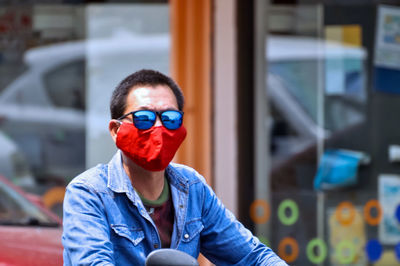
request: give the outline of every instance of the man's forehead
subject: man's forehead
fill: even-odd
[[[163,93],[164,91],[168,91],[172,93],[173,93],[172,89],[169,86],[165,85],[160,84],[156,85],[137,85],[131,88],[129,94],[137,95],[141,95],[146,96],[144,95],[149,95],[152,93]]]
[[[172,90],[168,86],[164,85],[157,85],[153,86],[145,85],[135,86],[130,92],[128,96],[127,103],[129,105],[134,105],[137,109],[137,107],[142,108],[151,108],[158,105],[173,107],[177,106],[177,101],[175,96]]]
[[[139,86],[137,87],[132,88],[130,94],[134,95],[135,96],[149,96],[151,91],[149,90],[154,88],[155,87],[141,86]]]

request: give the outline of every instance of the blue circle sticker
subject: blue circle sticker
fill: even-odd
[[[396,217],[398,222],[400,222],[400,204],[399,204],[396,209],[395,213],[395,217]]]
[[[395,254],[398,261],[400,262],[400,243],[398,243],[395,247]]]
[[[368,242],[366,245],[366,251],[368,258],[371,262],[375,262],[379,260],[382,254],[382,246],[379,241],[373,239],[369,241]]]

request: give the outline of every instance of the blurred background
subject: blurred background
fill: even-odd
[[[82,1],[78,0],[36,1],[16,1],[0,1],[0,184],[0,188],[16,191],[31,202],[33,207],[20,207],[21,212],[10,211],[21,202],[12,192],[0,200],[0,230],[21,224],[35,227],[55,221],[57,231],[61,230],[55,214],[62,218],[62,203],[66,186],[75,176],[99,163],[107,163],[116,150],[108,132],[110,95],[118,82],[131,73],[144,68],[155,69],[173,77],[183,89],[186,101],[184,122],[189,135],[173,160],[193,167],[205,176],[225,205],[237,216],[240,221],[291,265],[400,265],[400,125],[397,113],[400,109],[400,0],[224,0]],[[53,213],[40,215],[28,210],[36,208],[50,209]],[[55,249],[62,250],[59,242]]]

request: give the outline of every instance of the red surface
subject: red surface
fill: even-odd
[[[0,226],[0,266],[11,265],[28,265],[32,266],[39,265],[47,265],[45,266],[59,265],[63,265],[62,256],[63,248],[61,243],[62,227],[53,228],[30,226]]]
[[[14,185],[2,176],[0,176],[0,182],[4,183],[19,193],[23,197],[27,198],[30,202],[53,219],[55,223],[59,223],[57,227],[22,226],[12,226],[0,225],[0,266],[44,266],[63,265],[63,249],[61,241],[62,230],[61,221],[57,216],[45,208],[39,203],[40,199],[33,195],[30,195]]]

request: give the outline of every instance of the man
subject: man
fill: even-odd
[[[209,186],[205,183],[204,178],[191,168],[170,162],[186,135],[186,131],[182,123],[184,99],[181,90],[172,79],[156,71],[150,70],[141,70],[127,77],[118,85],[113,94],[110,107],[112,119],[109,123],[109,131],[114,142],[119,149],[110,162],[105,165],[99,165],[79,175],[68,185],[64,201],[64,231],[62,239],[64,247],[64,265],[144,265],[146,257],[151,251],[160,248],[171,248],[183,251],[197,258],[200,252],[217,265],[287,265],[273,251],[265,246],[237,221],[233,215],[225,208]]]

